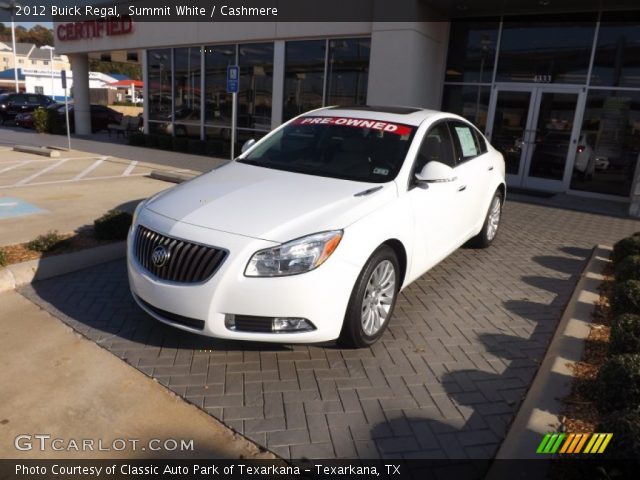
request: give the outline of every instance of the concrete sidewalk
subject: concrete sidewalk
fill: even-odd
[[[110,137],[105,133],[97,133],[87,137],[80,137],[72,136],[72,149],[90,153],[109,156],[170,167],[193,170],[203,172],[215,168],[228,160],[214,157],[203,156],[139,147],[130,146],[126,143],[126,139]],[[62,135],[40,134],[32,130],[28,130],[17,127],[3,126],[0,129],[0,145],[56,146],[62,148],[67,148],[67,137]]]
[[[68,459],[101,458],[274,458],[199,409],[174,395],[156,382],[83,337],[17,293],[7,292],[0,295],[0,422],[0,458],[63,458]],[[62,451],[53,451],[49,440],[45,451],[39,450],[39,442],[32,435],[51,434],[51,440],[59,438]],[[171,440],[193,442],[193,450],[150,450],[167,441],[168,448],[174,448]],[[33,448],[26,451],[17,450],[14,444],[17,435],[29,435]],[[82,445],[82,440],[94,440],[94,450],[78,451],[67,447],[72,439]],[[98,441],[111,451],[98,451]],[[121,444],[121,439],[127,443],[124,451],[117,451]],[[21,445],[26,446],[30,439],[23,439]],[[139,441],[134,451],[132,440]],[[149,444],[153,438],[161,441]]]

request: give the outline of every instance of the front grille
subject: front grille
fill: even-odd
[[[140,297],[136,296],[137,300],[150,310],[157,314],[159,316],[168,321],[196,329],[203,330],[206,323],[203,320],[195,319],[170,312],[160,309],[141,299]]]
[[[227,255],[227,251],[217,248],[198,244],[166,236],[148,229],[140,225],[136,229],[134,244],[134,253],[137,260],[142,267],[159,279],[181,283],[197,283],[205,281],[213,275],[223,262]],[[154,252],[161,245],[164,249],[166,259],[164,263],[159,265],[153,261]]]

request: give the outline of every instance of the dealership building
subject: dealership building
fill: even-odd
[[[640,194],[635,178],[640,152],[640,15],[619,5],[617,11],[585,7],[589,2],[573,3],[589,11],[559,12],[552,1],[517,2],[518,10],[486,9],[479,16],[462,1],[453,9],[467,17],[417,22],[384,22],[373,13],[369,21],[320,22],[132,22],[83,33],[71,23],[55,23],[56,51],[70,57],[74,80],[76,129],[90,131],[88,111],[89,54],[136,52],[142,63],[144,90],[144,128],[147,133],[166,133],[204,140],[219,148],[219,155],[229,155],[233,96],[227,92],[227,66],[239,65],[240,75],[237,102],[237,144],[260,136],[301,112],[328,105],[408,105],[451,111],[462,115],[478,126],[505,156],[509,186],[548,192],[559,192],[629,202]],[[453,3],[415,0],[424,8]]]

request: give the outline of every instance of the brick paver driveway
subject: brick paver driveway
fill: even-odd
[[[506,207],[502,230],[494,246],[487,250],[461,249],[411,286],[401,295],[388,332],[374,348],[344,351],[333,346],[287,346],[226,342],[184,333],[153,321],[135,306],[129,295],[124,260],[110,263],[24,288],[22,293],[116,355],[259,444],[284,457],[328,458],[332,457],[489,458],[495,453],[530,383],[591,248],[598,242],[610,243],[640,228],[639,222],[513,202]]]

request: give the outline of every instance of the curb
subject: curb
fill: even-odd
[[[194,178],[198,174],[192,174],[167,171],[153,170],[149,176],[154,179],[174,183],[179,184]]]
[[[611,248],[606,246],[598,245],[594,249],[559,322],[558,326],[537,373],[503,442],[495,457],[496,460],[515,459],[533,459],[544,460],[535,452],[544,434],[557,430],[560,425],[562,399],[570,393],[574,377],[570,365],[581,360],[584,347],[584,340],[590,333],[591,317],[595,303],[599,298],[599,287],[604,278],[601,272],[608,259]],[[487,479],[503,478],[510,464],[509,462],[494,462],[487,475]],[[530,478],[527,472],[520,472],[519,478]],[[548,466],[548,461],[535,462]],[[534,468],[536,475],[541,472]]]
[[[26,146],[22,145],[17,145],[13,147],[14,151],[39,155],[49,157],[51,158],[60,156],[60,152],[56,150],[51,150],[45,147]]]
[[[62,275],[103,263],[122,258],[126,255],[126,241],[116,243],[83,250],[71,253],[52,256],[10,265],[0,270],[0,292],[10,291],[29,283]]]

